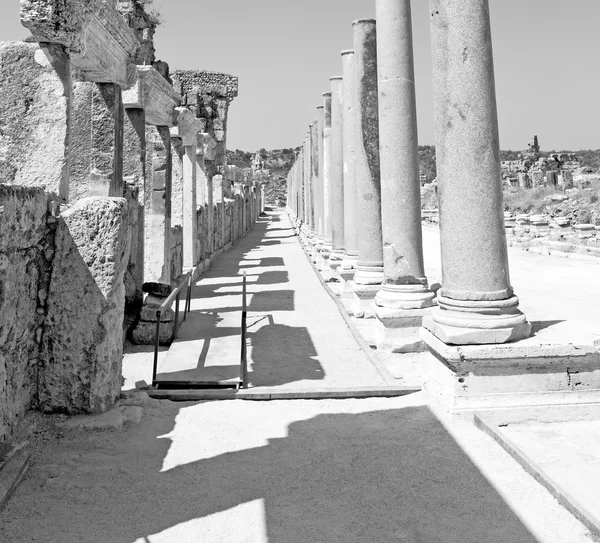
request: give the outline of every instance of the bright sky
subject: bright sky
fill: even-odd
[[[165,20],[156,37],[157,57],[168,62],[172,68],[207,69],[238,75],[240,82],[240,95],[231,106],[227,147],[251,151],[264,147],[268,149],[299,145],[329,84],[329,77],[341,74],[341,51],[352,47],[352,20],[375,16],[375,0],[154,0],[154,6],[160,10]],[[542,150],[600,148],[599,66],[600,60],[600,0],[490,0],[494,43],[501,142],[502,149],[523,149],[534,134],[538,134]],[[412,0],[420,144],[434,144],[428,9],[428,0]],[[28,34],[18,23],[19,0],[1,0],[0,40],[23,39]]]

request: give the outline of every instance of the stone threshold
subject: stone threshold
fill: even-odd
[[[405,396],[420,391],[420,387],[400,386],[379,386],[377,387],[350,387],[328,388],[285,388],[273,390],[268,387],[259,387],[251,389],[231,390],[200,389],[194,390],[178,390],[156,389],[149,388],[144,390],[151,398],[155,399],[177,401],[228,400],[268,401],[283,400],[308,400],[386,398]]]
[[[503,432],[503,428],[522,421],[541,418],[540,422],[552,422],[553,412],[559,420],[565,420],[565,405],[559,406],[547,406],[543,409],[516,410],[511,416],[507,416],[511,411],[502,410],[495,414],[483,413],[474,413],[474,424],[493,439],[524,468],[527,473],[548,490],[553,497],[582,523],[596,535],[600,535],[600,519],[589,510],[566,489],[555,480],[542,466],[538,464],[506,435]],[[597,419],[598,411],[600,404],[589,404],[589,406],[578,405],[573,407],[576,420],[583,417],[584,421],[590,417]]]
[[[31,446],[26,442],[11,446],[6,453],[0,457],[0,510],[4,507],[11,496],[23,479],[28,469],[32,451]]]

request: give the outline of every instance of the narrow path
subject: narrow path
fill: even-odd
[[[337,388],[385,386],[386,382],[357,343],[334,302],[323,288],[305,255],[284,211],[272,211],[259,221],[241,241],[219,257],[193,288],[191,314],[181,329],[180,335],[160,362],[158,370],[160,380],[187,381],[233,381],[239,378],[242,272],[247,273],[248,299],[249,378],[251,387],[267,387],[272,390],[295,388]],[[128,361],[126,356],[123,369],[127,378]],[[144,379],[150,383],[151,375]]]

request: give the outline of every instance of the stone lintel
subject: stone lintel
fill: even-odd
[[[184,95],[194,91],[202,94],[219,96],[227,98],[230,103],[234,98],[238,96],[238,78],[233,75],[203,70],[175,70],[171,75],[175,87]]]
[[[145,110],[147,124],[158,126],[174,127],[174,109],[182,103],[182,97],[162,75],[153,66],[137,66],[138,78],[133,87],[123,93],[123,104],[125,108],[140,108]]]
[[[116,0],[21,0],[21,23],[30,30],[35,39],[41,43],[59,44],[65,47],[69,53],[73,68],[79,70],[81,78],[85,81],[117,84],[124,88],[130,88],[136,81],[136,67],[133,60],[140,45],[134,34],[116,8]]]
[[[202,128],[202,123],[194,115],[191,111],[185,108],[179,107],[175,109],[175,126],[170,130],[172,138],[181,138],[183,146],[197,146],[198,142],[198,134]]]

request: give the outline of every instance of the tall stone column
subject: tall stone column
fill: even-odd
[[[169,285],[171,281],[171,212],[172,148],[170,138],[170,132],[168,127],[161,127],[147,126],[147,143],[149,147],[147,168],[149,172],[149,182],[144,191],[144,200],[146,220],[145,225],[145,248],[144,279],[148,282],[161,282]]]
[[[323,143],[324,119],[324,106],[322,105],[317,107],[317,117],[315,125],[316,135],[316,151],[315,156],[316,160],[317,180],[317,222],[318,250],[321,251],[324,244],[325,233],[324,224],[324,196],[323,173],[324,150]]]
[[[341,266],[342,271],[350,271],[349,277],[353,277],[358,261],[358,241],[359,221],[357,189],[356,158],[355,150],[359,136],[358,131],[356,99],[355,63],[353,50],[342,51],[342,58],[344,86],[343,121],[343,156],[344,202],[344,234],[346,254]]]
[[[324,202],[323,206],[324,210],[324,242],[322,252],[324,258],[328,259],[332,251],[332,208],[331,159],[331,124],[332,102],[332,94],[329,92],[323,94],[324,104],[323,145],[323,196]]]
[[[198,264],[197,245],[197,239],[198,235],[197,226],[197,220],[196,201],[197,197],[196,190],[196,145],[188,145],[184,147],[183,164],[183,264],[184,268],[193,268]]]
[[[344,245],[345,241],[344,230],[344,201],[343,168],[343,104],[344,86],[343,77],[339,76],[331,78],[331,129],[330,136],[331,159],[330,168],[331,188],[332,244],[332,252],[329,259],[331,267],[336,268],[340,265],[346,253]]]
[[[425,350],[425,346],[419,336],[422,319],[434,304],[435,295],[429,290],[424,270],[421,222],[420,178],[411,14],[410,0],[377,0],[378,105],[379,111],[380,162],[382,201],[382,222],[384,269],[384,282],[375,299],[377,323],[376,338],[378,349],[383,351],[408,352]]]
[[[488,0],[430,0],[437,143],[442,264],[442,288],[438,298],[439,307],[423,320],[423,326],[444,343],[461,345],[503,343],[524,338],[530,334],[531,326],[518,308],[519,300],[514,294],[510,281],[504,221],[500,155],[489,8]]]
[[[353,22],[355,61],[356,104],[358,110],[358,141],[355,160],[357,180],[358,212],[360,219],[360,226],[358,234],[358,262],[354,282],[358,285],[380,285],[383,280],[383,254],[381,224],[381,192],[380,181],[377,82],[376,22],[371,19],[363,19]]]

